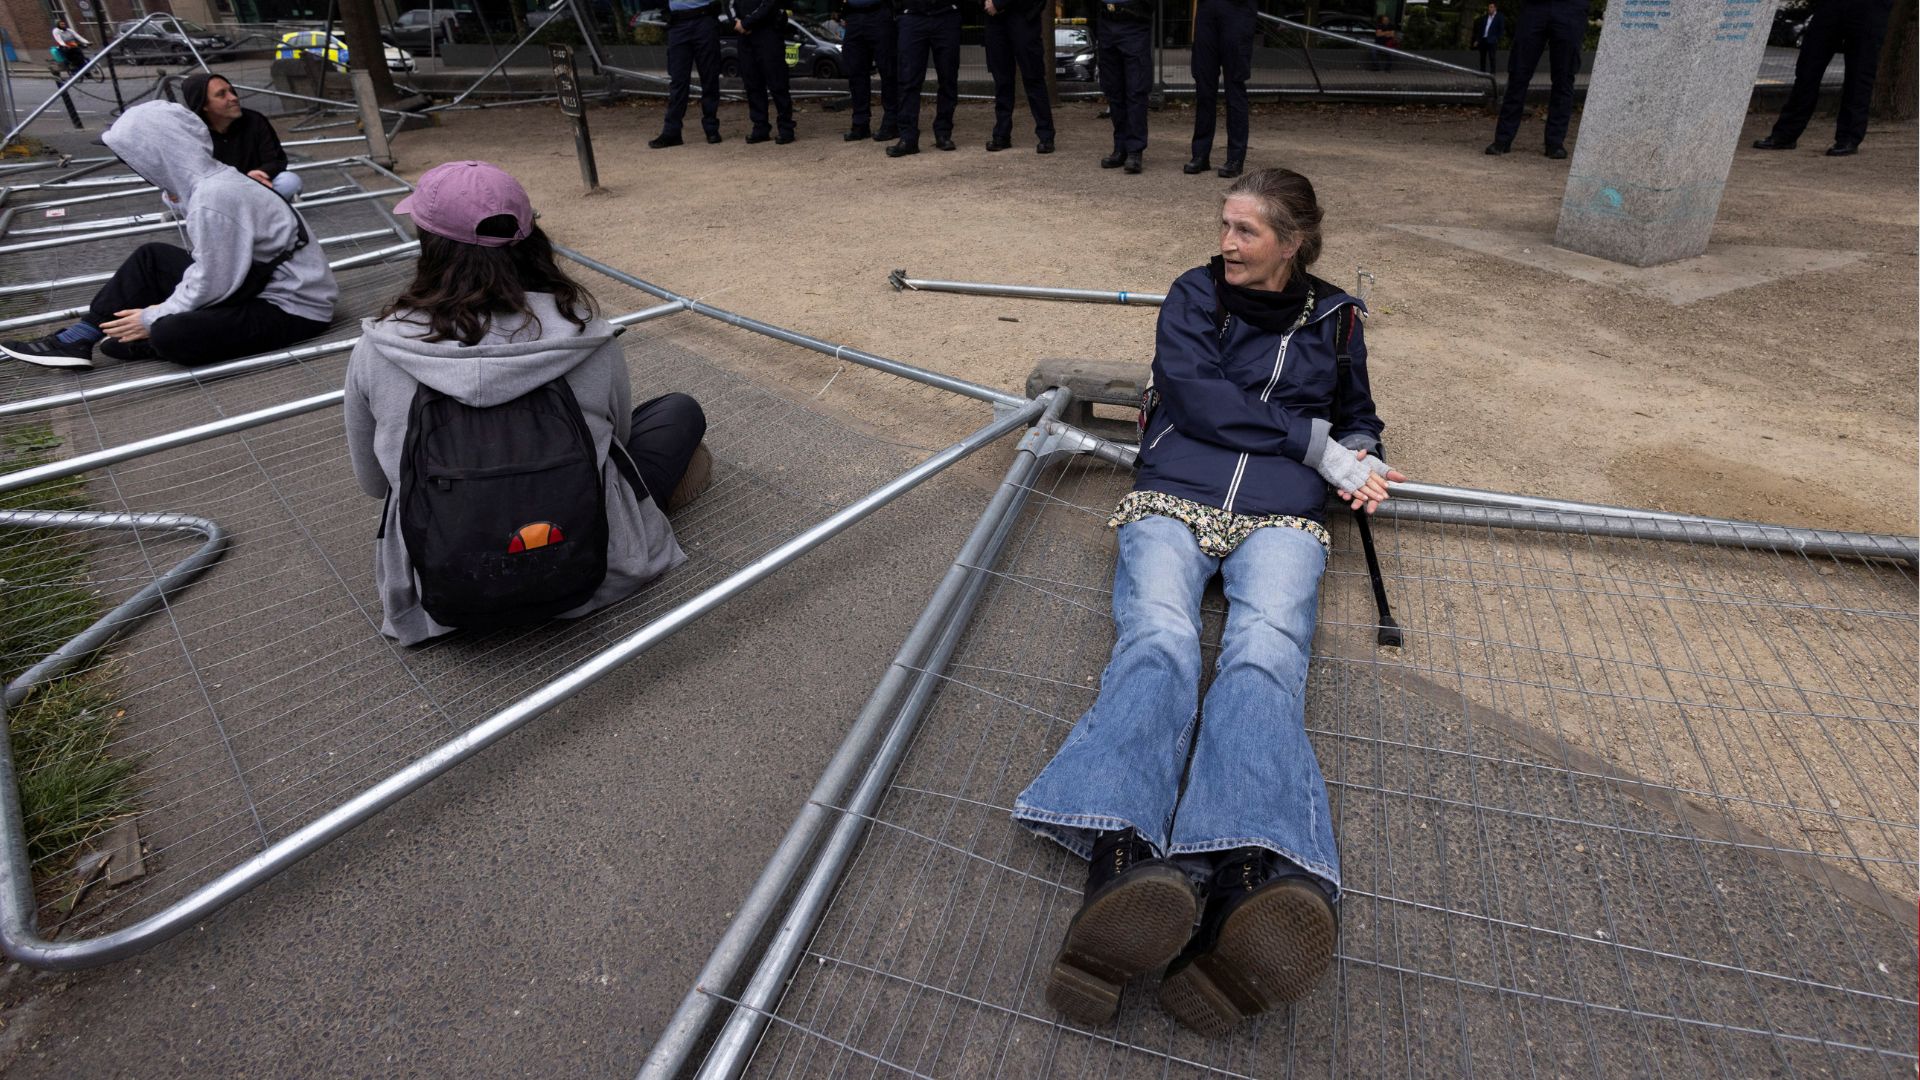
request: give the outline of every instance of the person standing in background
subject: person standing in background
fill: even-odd
[[[1146,0],[1106,0],[1099,14],[1097,61],[1101,89],[1108,102],[1113,130],[1113,152],[1100,160],[1101,168],[1123,168],[1128,174],[1140,174],[1148,130],[1147,101],[1152,74],[1151,43],[1152,6]]]
[[[899,35],[900,93],[897,121],[899,139],[887,148],[886,155],[896,158],[918,153],[920,98],[930,57],[935,68],[937,81],[935,118],[932,125],[936,150],[949,151],[957,149],[951,137],[957,103],[961,14],[955,0],[903,0],[904,12],[898,20]]]
[[[1053,153],[1054,129],[1051,106],[1047,96],[1046,70],[1041,47],[1041,5],[1051,0],[985,0],[985,47],[987,64],[995,86],[995,123],[986,149],[991,152],[1010,148],[1014,99],[1015,68],[1019,71],[1034,122],[1037,154]]]
[[[896,21],[888,0],[846,0],[842,56],[846,65],[851,104],[851,129],[842,137],[846,142],[870,138],[881,141],[898,139],[897,119],[900,73],[897,58],[897,31]],[[871,124],[871,69],[878,67],[881,86],[882,117],[876,131]]]
[[[765,142],[771,136],[768,109],[769,92],[777,115],[778,131],[777,144],[784,145],[796,141],[795,125],[785,50],[787,17],[781,0],[733,0],[734,30],[740,34],[741,69],[744,77],[751,127],[745,141],[750,144]]]
[[[1182,167],[1185,174],[1196,175],[1208,170],[1215,127],[1217,86],[1224,75],[1227,129],[1226,161],[1216,174],[1222,178],[1237,178],[1243,171],[1248,148],[1249,104],[1246,86],[1250,76],[1253,40],[1256,35],[1256,0],[1198,0],[1191,69],[1195,84],[1195,110],[1191,160]]]
[[[1494,139],[1485,149],[1486,155],[1508,154],[1524,113],[1528,87],[1544,52],[1550,57],[1551,89],[1545,132],[1544,155],[1551,159],[1565,159],[1569,155],[1563,144],[1570,125],[1575,83],[1587,26],[1588,0],[1535,0],[1522,11],[1509,57],[1507,86],[1500,108]]]
[[[669,90],[661,134],[647,144],[653,150],[683,145],[682,126],[690,94],[690,77],[697,67],[701,83],[702,125],[709,145],[722,141],[718,121],[720,52],[717,21],[718,7],[716,0],[669,0],[667,54]]]
[[[1499,13],[1497,3],[1489,3],[1484,14],[1474,24],[1471,43],[1479,52],[1479,70],[1488,73],[1494,73],[1499,44],[1505,34],[1505,17]]]
[[[1803,34],[1792,90],[1771,133],[1752,144],[1758,150],[1792,150],[1808,125],[1818,101],[1823,76],[1836,54],[1844,54],[1844,75],[1835,138],[1826,156],[1849,156],[1857,153],[1866,133],[1869,103],[1892,6],[1889,0],[1828,0],[1815,6]]]

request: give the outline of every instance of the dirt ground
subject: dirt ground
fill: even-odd
[[[1766,521],[1908,533],[1915,531],[1916,128],[1875,126],[1860,157],[1738,152],[1714,234],[1714,243],[1859,252],[1841,269],[1800,273],[1678,307],[1635,289],[1593,284],[1403,232],[1393,225],[1469,228],[1550,239],[1568,167],[1535,154],[1484,157],[1488,118],[1474,109],[1273,104],[1255,109],[1251,164],[1294,167],[1314,180],[1327,216],[1319,275],[1349,286],[1361,267],[1376,276],[1368,334],[1373,383],[1396,464],[1420,480]],[[991,106],[968,101],[959,108],[956,152],[887,160],[875,142],[843,143],[845,115],[803,105],[797,144],[746,146],[743,106],[723,106],[724,144],[648,151],[661,109],[645,102],[592,111],[590,118],[604,191],[584,198],[570,137],[557,113],[541,106],[456,115],[444,128],[404,134],[395,144],[405,175],[465,156],[493,159],[523,178],[554,237],[662,284],[741,312],[884,355],[1002,387],[1019,388],[1037,357],[1150,358],[1154,309],[892,292],[885,279],[896,266],[921,277],[1156,291],[1212,254],[1214,201],[1226,182],[1184,175],[1186,111],[1157,112],[1143,176],[1095,168],[1109,131],[1090,103],[1060,109],[1059,154],[1037,157],[1017,115],[1014,151],[984,153]],[[978,423],[978,412],[843,367],[821,355],[759,343],[744,358],[824,406],[907,442],[931,446]],[[1771,120],[1751,116],[1743,144]]]

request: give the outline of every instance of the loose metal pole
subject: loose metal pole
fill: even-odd
[[[105,0],[81,0],[83,6],[92,6],[95,17],[97,32],[102,43],[108,40],[107,26],[105,20]],[[110,53],[106,58],[107,67],[116,103],[116,115],[126,109],[117,76],[117,68]]]

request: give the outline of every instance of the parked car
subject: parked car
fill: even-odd
[[[189,20],[180,19],[176,21],[156,22],[138,25],[138,20],[123,22],[115,27],[115,35],[129,35],[114,52],[114,56],[131,63],[159,63],[182,64],[190,63],[196,49],[201,57],[210,60],[223,56],[230,51],[232,44],[226,37]]]
[[[1054,33],[1054,67],[1056,78],[1084,81],[1097,79],[1097,60],[1090,33],[1086,28],[1074,26],[1056,26]]]
[[[813,21],[790,18],[787,25],[785,52],[788,67],[793,74],[824,79],[837,79],[846,76],[839,40],[829,29]],[[723,28],[721,40],[721,72],[724,77],[737,77],[741,75],[740,37],[733,33],[730,22]]]
[[[1370,42],[1374,40],[1374,23],[1366,17],[1337,12],[1323,12],[1315,25],[1323,31]],[[1304,11],[1283,14],[1282,18],[1294,23],[1307,24],[1307,16]]]
[[[275,59],[319,58],[331,62],[338,71],[347,71],[352,63],[349,48],[342,36],[315,30],[291,32],[282,36],[275,52]],[[403,73],[415,70],[415,60],[410,52],[393,44],[386,44],[384,48],[386,64],[390,71]]]
[[[479,21],[472,11],[436,7],[421,8],[403,12],[383,32],[383,39],[404,49],[418,51],[433,51],[437,46],[452,42],[456,36],[471,40],[482,36]]]

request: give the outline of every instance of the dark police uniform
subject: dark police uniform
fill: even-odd
[[[1508,82],[1500,110],[1493,144],[1488,147],[1488,153],[1507,153],[1518,130],[1524,110],[1527,90],[1544,51],[1550,58],[1551,88],[1544,143],[1548,155],[1564,156],[1563,146],[1570,121],[1574,95],[1574,83],[1588,21],[1588,0],[1534,0],[1521,12],[1509,58]]]
[[[701,84],[702,126],[710,142],[719,141],[718,109],[720,96],[719,4],[704,0],[671,0],[668,13],[668,70],[670,86],[660,141],[677,143],[681,136],[683,121],[689,100],[691,74],[697,67]]]
[[[937,76],[936,112],[932,128],[937,145],[950,150],[954,113],[957,102],[961,15],[955,0],[902,0],[904,10],[898,20],[899,33],[900,95],[898,114],[899,141],[889,153],[918,151],[920,96],[924,83],[930,54]]]
[[[1151,34],[1152,8],[1148,0],[1105,0],[1098,12],[1097,64],[1102,92],[1108,101],[1114,134],[1114,154],[1101,162],[1106,167],[1118,167],[1124,158],[1142,153],[1147,145],[1147,101],[1151,78]]]
[[[763,142],[769,135],[768,97],[770,92],[777,113],[778,143],[791,143],[795,137],[795,125],[785,50],[785,40],[788,21],[781,0],[733,0],[733,16],[743,31],[740,43],[740,65],[745,84],[751,127],[747,142]]]
[[[1195,109],[1190,172],[1204,171],[1209,162],[1215,127],[1217,84],[1224,75],[1227,122],[1226,164],[1219,175],[1232,176],[1244,167],[1248,144],[1249,106],[1247,90],[1256,25],[1256,0],[1198,0],[1195,34],[1191,56],[1191,72],[1195,81]]]
[[[994,83],[995,119],[989,150],[1010,146],[1014,103],[1015,67],[1019,70],[1034,121],[1036,139],[1043,151],[1051,147],[1055,133],[1046,80],[1047,72],[1042,54],[1041,29],[1042,5],[1052,0],[994,0],[997,13],[985,16],[985,58]]]
[[[1771,143],[1780,148],[1790,147],[1806,129],[1815,110],[1824,73],[1836,53],[1844,53],[1845,69],[1833,150],[1839,154],[1851,153],[1865,137],[1871,93],[1892,8],[1890,0],[1829,0],[1816,6],[1805,27],[1792,89],[1771,134]]]
[[[847,134],[848,139],[870,136],[880,140],[892,140],[898,137],[897,123],[900,71],[897,59],[898,29],[888,0],[848,0],[844,11],[842,57],[846,65],[852,108],[851,129]],[[875,131],[871,124],[871,81],[869,69],[877,66],[880,75],[882,106],[881,122]]]

